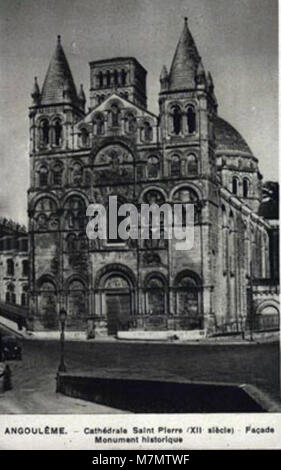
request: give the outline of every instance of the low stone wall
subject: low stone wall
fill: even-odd
[[[69,396],[86,400],[120,409],[138,413],[170,413],[229,412],[253,412],[276,411],[275,406],[265,394],[254,387],[247,385],[240,386],[233,384],[203,383],[183,383],[149,380],[139,380],[120,378],[103,378],[97,377],[92,374],[68,373],[60,373],[57,378],[57,391]]]

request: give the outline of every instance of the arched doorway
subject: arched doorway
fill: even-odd
[[[132,295],[132,290],[129,279],[128,279],[123,275],[115,273],[111,275],[105,280],[103,289],[104,295],[105,305],[107,320],[108,335],[115,335],[118,331],[127,330],[129,329],[132,312],[132,304],[133,300]]]
[[[191,276],[193,275],[188,273],[184,274],[178,276],[175,283],[175,311],[177,316],[179,316],[179,321],[181,328],[190,330],[195,329],[201,329],[203,326],[203,316],[201,310],[201,290],[199,282],[196,276]]]

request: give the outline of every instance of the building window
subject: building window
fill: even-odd
[[[237,177],[233,177],[232,182],[232,190],[233,194],[237,195],[238,193],[238,179]]]
[[[189,154],[187,160],[187,174],[192,176],[193,175],[197,175],[198,171],[197,159],[195,155],[191,154]]]
[[[118,77],[119,79],[118,75],[118,71],[116,70],[114,70],[114,75],[113,73],[114,80],[114,84],[116,85],[120,84],[119,83]]]
[[[42,146],[47,146],[49,143],[49,134],[50,128],[49,123],[47,119],[44,119],[41,123],[41,137],[40,142]]]
[[[28,260],[23,260],[22,265],[22,275],[24,276],[28,276],[29,272],[29,264]]]
[[[7,262],[7,275],[12,276],[14,275],[14,261],[12,259],[8,259]]]
[[[177,155],[173,155],[171,161],[171,176],[174,177],[179,177],[181,174],[181,161],[179,156]]]
[[[103,74],[101,71],[99,72],[97,78],[98,76],[98,85],[101,89],[103,86]]]
[[[182,187],[175,192],[173,196],[173,202],[183,204],[193,204],[194,208],[194,223],[197,224],[200,222],[201,206],[199,198],[197,194],[192,188],[188,187]],[[183,217],[184,220],[186,216],[186,215],[185,211],[182,211]]]
[[[159,161],[158,157],[154,156],[150,156],[147,163],[147,175],[149,179],[156,179],[159,175],[159,170],[160,168]]]
[[[177,106],[176,106],[173,108],[172,115],[173,133],[177,135],[178,135],[181,133],[182,121],[182,116],[180,108]]]
[[[122,68],[121,75],[121,83],[123,86],[126,85],[126,76],[127,74],[125,70],[123,69]]]
[[[15,289],[13,284],[9,284],[7,287],[7,289],[5,297],[6,303],[16,304],[16,296],[14,291]]]
[[[60,146],[62,142],[62,127],[61,123],[59,119],[56,119],[54,123],[54,142],[55,146]]]
[[[77,239],[75,234],[69,234],[66,239],[66,248],[69,253],[77,251]]]
[[[39,186],[47,186],[48,184],[48,170],[46,166],[41,166],[41,168],[39,170]]]
[[[106,83],[109,88],[111,84],[111,75],[110,71],[107,71],[106,74]]]
[[[187,129],[189,134],[196,132],[196,114],[193,107],[191,106],[189,106],[187,112]]]
[[[244,178],[243,181],[243,197],[246,198],[248,197],[249,191],[249,182],[247,178]]]

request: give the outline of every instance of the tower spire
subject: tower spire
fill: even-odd
[[[184,19],[184,26],[175,52],[170,71],[170,89],[176,90],[177,89],[182,90],[180,89],[195,88],[195,81],[197,70],[198,65],[200,61],[200,57],[195,43],[188,26],[188,19],[186,16]]]
[[[57,35],[57,42],[55,51],[51,59],[43,85],[42,90],[41,104],[58,104],[64,102],[65,97],[67,97],[67,101],[75,106],[80,108],[80,102],[78,98],[75,85],[70,68],[61,43],[61,36]],[[66,89],[68,93],[65,93]]]

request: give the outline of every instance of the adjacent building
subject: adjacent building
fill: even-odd
[[[28,235],[25,227],[19,225],[12,221],[5,218],[0,218],[0,302],[10,304],[17,304],[26,307],[28,304],[28,287],[29,265],[28,242]]]

